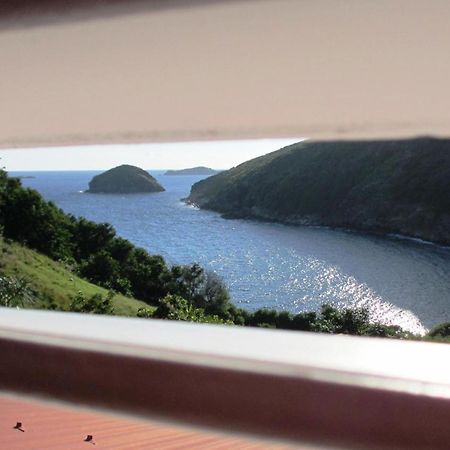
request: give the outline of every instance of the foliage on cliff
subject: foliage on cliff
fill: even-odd
[[[244,163],[232,169],[196,183],[192,188],[188,201],[203,208],[215,210],[229,217],[251,218],[289,223],[323,225],[385,233],[397,233],[416,237],[450,246],[450,139],[420,138],[410,140],[365,141],[302,142]]]

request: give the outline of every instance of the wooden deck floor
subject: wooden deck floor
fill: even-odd
[[[242,449],[263,450],[270,449],[285,450],[295,448],[292,446],[254,440],[246,437],[239,437],[155,422],[111,415],[106,413],[72,408],[58,404],[54,404],[7,395],[0,395],[0,448],[11,450],[50,450],[103,449],[137,450],[142,449]],[[23,431],[14,428],[17,422],[21,422]],[[93,442],[83,441],[89,435],[93,436]]]

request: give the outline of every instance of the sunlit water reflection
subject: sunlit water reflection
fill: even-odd
[[[413,241],[379,237],[322,228],[298,227],[238,220],[224,220],[216,213],[200,210],[186,205],[179,200],[188,194],[191,185],[202,177],[184,176],[165,176],[160,172],[153,173],[167,190],[159,194],[113,195],[84,194],[88,182],[96,172],[43,172],[30,174],[36,178],[22,180],[24,184],[35,188],[66,211],[98,221],[112,223],[119,234],[154,253],[160,253],[171,263],[187,263],[196,261],[221,275],[229,287],[234,303],[250,309],[266,306],[295,312],[318,309],[323,302],[346,306],[367,306],[373,317],[383,322],[397,324],[412,331],[421,332],[435,324],[450,320],[450,250]]]

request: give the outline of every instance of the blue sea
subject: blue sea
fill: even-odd
[[[203,178],[196,176],[165,176],[162,171],[149,171],[166,189],[164,193],[121,195],[84,193],[91,178],[99,172],[12,172],[12,176],[24,176],[22,183],[37,190],[47,199],[52,201],[67,212],[99,222],[109,222],[114,226],[118,234],[152,253],[163,255],[170,264],[185,264],[197,262],[220,275],[228,287],[234,304],[249,309],[267,307],[296,312],[319,309],[321,304],[328,303],[340,306],[368,306],[373,318],[386,323],[397,324],[409,330],[421,333],[439,323],[450,320],[450,249],[412,240],[378,236],[313,227],[291,226],[242,220],[225,220],[217,213],[201,210],[185,204],[180,200],[188,195],[192,184]]]

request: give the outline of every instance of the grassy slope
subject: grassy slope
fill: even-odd
[[[107,291],[74,275],[61,264],[53,261],[45,256],[16,243],[7,243],[0,237],[0,275],[13,276],[26,280],[28,285],[36,295],[38,301],[29,307],[41,309],[48,309],[52,302],[64,310],[69,304],[72,298],[78,291],[82,291],[87,297],[96,294],[106,295]],[[125,316],[135,316],[138,309],[143,307],[153,310],[156,308],[135,299],[125,297],[117,294],[113,299],[115,314]],[[450,343],[450,337],[426,337],[425,340],[437,342]]]
[[[15,276],[26,280],[30,287],[36,294],[38,301],[33,307],[47,309],[52,302],[63,309],[69,306],[72,297],[79,291],[83,292],[86,297],[96,294],[107,295],[107,290],[86,281],[74,275],[61,264],[56,262],[41,254],[15,243],[7,243],[0,238],[0,273],[9,276]],[[146,303],[118,294],[113,300],[116,315],[134,316],[139,308],[144,307],[151,308]]]

